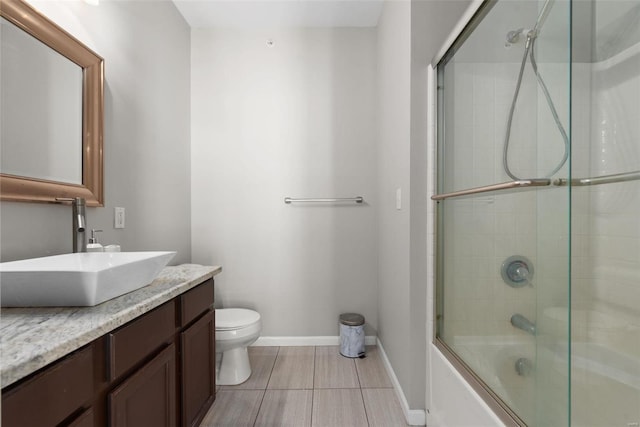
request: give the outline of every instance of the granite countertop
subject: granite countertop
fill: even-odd
[[[165,267],[156,279],[149,285],[93,307],[45,307],[23,308],[2,308],[0,312],[0,384],[4,388],[54,361],[66,355],[179,295],[221,272],[222,267],[185,264],[183,265]]]

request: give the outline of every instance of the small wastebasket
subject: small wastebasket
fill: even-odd
[[[365,356],[365,338],[364,325],[365,321],[364,316],[354,313],[344,313],[339,316],[340,328],[340,354],[346,357],[352,358],[363,357]]]

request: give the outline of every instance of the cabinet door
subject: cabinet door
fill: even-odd
[[[148,363],[141,368],[109,394],[109,403],[110,425],[120,427],[159,427],[176,425],[176,382],[175,347],[172,343]]]
[[[215,327],[214,312],[210,311],[181,334],[182,364],[182,423],[184,427],[189,427],[198,425],[215,399]]]

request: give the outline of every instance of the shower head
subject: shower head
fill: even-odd
[[[552,8],[556,0],[546,0],[537,18],[536,23],[532,31],[535,36],[538,35]]]

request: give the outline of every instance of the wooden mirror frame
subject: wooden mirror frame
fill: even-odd
[[[81,197],[85,199],[88,206],[104,206],[103,164],[104,92],[104,60],[78,40],[22,0],[0,0],[0,15],[7,20],[81,67],[83,71],[82,120],[82,184],[72,184],[0,173],[0,199],[13,201],[55,203],[57,198]]]

